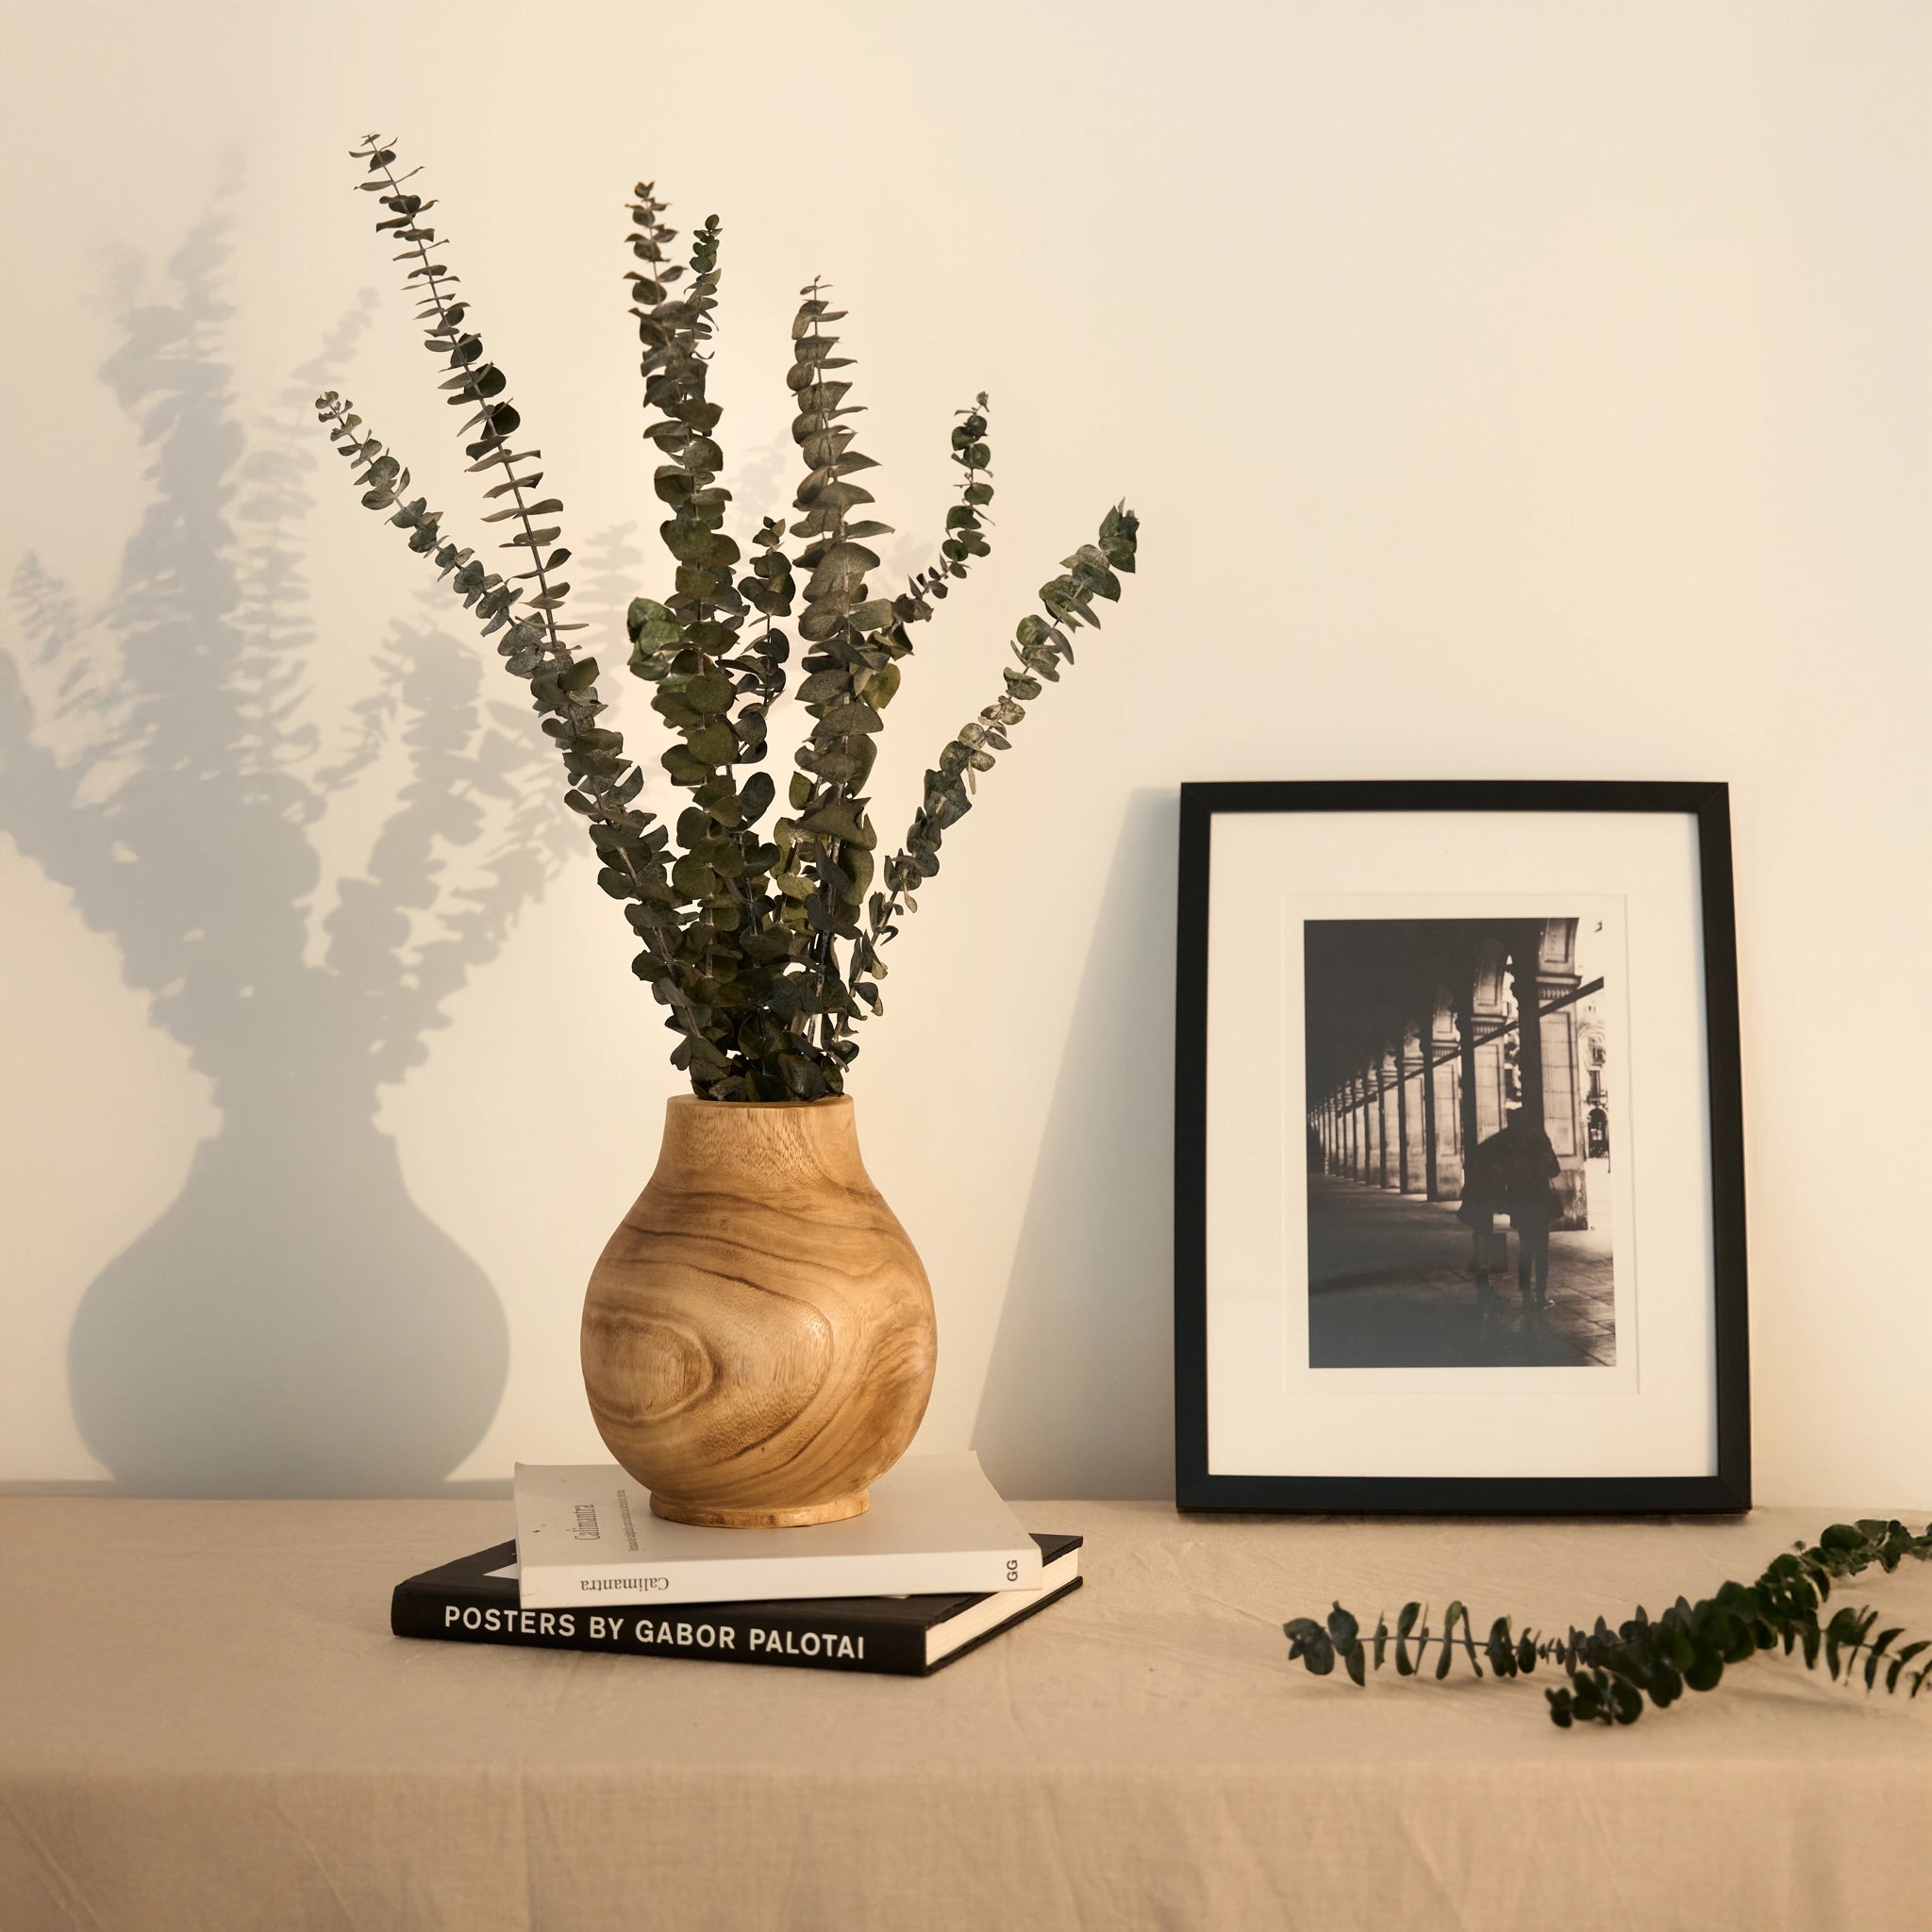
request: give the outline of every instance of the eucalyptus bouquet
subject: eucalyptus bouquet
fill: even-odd
[[[893,594],[871,581],[882,560],[867,543],[891,527],[867,516],[872,492],[854,478],[875,464],[856,446],[850,376],[823,282],[806,286],[792,326],[791,433],[804,467],[789,520],[761,519],[747,558],[724,527],[731,492],[720,485],[719,407],[706,396],[719,276],[720,222],[709,217],[678,262],[652,184],[639,184],[630,207],[631,295],[641,341],[647,437],[660,456],[653,485],[668,514],[658,529],[676,568],[672,595],[630,602],[628,669],[657,688],[652,704],[675,736],[661,765],[691,799],[670,828],[637,802],[644,781],[598,697],[599,660],[571,644],[559,498],[548,493],[501,367],[487,356],[469,303],[426,217],[434,204],[397,172],[394,147],[372,136],[356,151],[419,305],[418,319],[461,423],[470,471],[482,474],[517,568],[492,573],[410,486],[410,475],[333,390],[315,405],[371,509],[385,513],[478,620],[513,674],[525,679],[570,778],[565,803],[583,817],[602,864],[598,875],[642,943],[634,962],[679,1037],[672,1057],[701,1096],[718,1100],[812,1099],[839,1091],[858,1048],[856,1023],[881,1010],[882,949],[939,863],[943,834],[971,808],[976,774],[991,769],[1030,704],[1073,658],[1072,636],[1134,569],[1138,518],[1117,505],[1039,592],[1040,609],[1019,621],[1003,691],[941,749],[899,851],[880,858],[866,791],[883,720],[919,625],[988,549],[986,509],[992,497],[986,395],[958,414],[950,453],[961,475],[936,558]],[[794,612],[810,733],[795,752],[784,813],[761,828],[778,790],[764,762],[770,708],[785,690]]]

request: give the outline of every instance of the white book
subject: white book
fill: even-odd
[[[678,1604],[1032,1590],[1043,1583],[1041,1551],[980,1470],[975,1454],[909,1455],[871,1485],[871,1507],[859,1516],[818,1525],[760,1529],[719,1528],[669,1522],[650,1514],[648,1491],[616,1465],[516,1465],[514,1491],[521,1606],[539,1609],[606,1604]]]

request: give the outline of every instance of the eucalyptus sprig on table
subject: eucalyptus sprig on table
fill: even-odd
[[[882,559],[867,543],[891,527],[866,515],[872,493],[853,477],[875,463],[856,447],[850,381],[823,281],[807,285],[791,329],[791,434],[805,466],[788,521],[761,518],[748,561],[724,526],[731,492],[720,484],[719,408],[706,392],[719,283],[720,222],[708,218],[679,262],[653,185],[639,184],[630,207],[631,289],[658,497],[669,513],[658,531],[676,568],[672,595],[630,602],[628,669],[656,688],[653,706],[677,737],[660,762],[691,800],[670,830],[638,802],[644,781],[598,697],[599,661],[570,642],[559,497],[541,494],[541,451],[515,447],[523,422],[426,215],[434,205],[396,173],[394,145],[373,136],[353,153],[386,216],[375,225],[400,242],[426,347],[443,362],[448,402],[461,408],[470,471],[485,475],[520,570],[492,573],[410,486],[410,475],[334,390],[315,405],[363,494],[438,570],[530,691],[601,861],[598,877],[643,944],[633,966],[665,1006],[678,1042],[672,1057],[701,1096],[720,1100],[812,1099],[841,1091],[858,1020],[882,1011],[883,947],[939,865],[943,833],[972,808],[974,787],[1042,691],[1074,658],[1072,631],[1099,623],[1094,600],[1115,601],[1137,556],[1138,518],[1119,504],[1039,591],[1040,611],[1020,620],[1003,689],[938,755],[901,849],[879,863],[867,788],[884,719],[918,626],[988,549],[986,508],[992,499],[986,395],[957,414],[950,458],[962,474],[936,559],[891,594],[872,582]],[[805,646],[798,695],[812,721],[787,789],[787,812],[760,830],[778,787],[758,765],[766,758],[769,708],[786,690],[790,620]]]
[[[1441,1633],[1431,1632],[1420,1603],[1404,1605],[1392,1632],[1382,1616],[1365,1639],[1358,1620],[1337,1602],[1324,1624],[1304,1616],[1284,1624],[1291,1659],[1300,1659],[1313,1675],[1329,1675],[1339,1660],[1354,1684],[1365,1685],[1367,1666],[1383,1669],[1391,1650],[1398,1676],[1420,1675],[1424,1651],[1435,1645],[1434,1677],[1447,1678],[1459,1642],[1476,1677],[1484,1675],[1477,1650],[1498,1680],[1529,1674],[1541,1660],[1566,1672],[1569,1682],[1545,1690],[1553,1723],[1565,1729],[1577,1723],[1635,1724],[1647,1698],[1661,1710],[1690,1690],[1712,1690],[1729,1667],[1765,1651],[1799,1652],[1809,1669],[1823,1657],[1834,1681],[1860,1670],[1869,1692],[1883,1671],[1886,1691],[1895,1692],[1912,1663],[1932,1649],[1932,1637],[1899,1644],[1902,1627],[1877,1628],[1877,1610],[1842,1605],[1822,1624],[1819,1616],[1834,1584],[1876,1565],[1890,1574],[1907,1557],[1932,1559],[1932,1525],[1916,1535],[1896,1520],[1864,1519],[1828,1526],[1813,1547],[1801,1542],[1778,1556],[1751,1586],[1725,1581],[1712,1597],[1691,1604],[1683,1597],[1653,1620],[1642,1607],[1613,1631],[1601,1617],[1590,1632],[1572,1627],[1559,1638],[1515,1632],[1507,1617],[1497,1618],[1479,1647],[1466,1605],[1449,1604]],[[1932,1675],[1932,1656],[1910,1672],[1908,1697],[1915,1697]]]

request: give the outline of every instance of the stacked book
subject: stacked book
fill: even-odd
[[[406,1580],[392,1593],[391,1630],[402,1636],[900,1674],[927,1674],[1079,1587],[1079,1536],[1026,1533],[968,1454],[908,1457],[872,1485],[869,1511],[835,1524],[778,1529],[722,1529],[676,1524],[651,1515],[647,1491],[616,1465],[516,1467],[514,1539]]]

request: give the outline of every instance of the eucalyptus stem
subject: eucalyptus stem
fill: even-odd
[[[1932,1559],[1932,1525],[1916,1534],[1893,1518],[1828,1525],[1815,1545],[1797,1544],[1773,1560],[1753,1585],[1724,1582],[1712,1596],[1693,1604],[1682,1597],[1654,1620],[1641,1607],[1614,1631],[1600,1617],[1589,1632],[1572,1626],[1563,1637],[1540,1637],[1528,1628],[1516,1635],[1507,1617],[1497,1617],[1480,1649],[1497,1680],[1530,1674],[1539,1662],[1555,1662],[1567,1681],[1545,1690],[1551,1720],[1562,1729],[1582,1723],[1631,1724],[1641,1716],[1645,1700],[1663,1709],[1689,1691],[1715,1690],[1728,1669],[1763,1651],[1798,1652],[1808,1669],[1823,1657],[1832,1680],[1849,1679],[1859,1656],[1868,1693],[1884,1669],[1886,1692],[1894,1693],[1911,1665],[1909,1699],[1932,1678],[1932,1637],[1901,1643],[1902,1625],[1877,1630],[1877,1610],[1843,1605],[1821,1624],[1820,1611],[1837,1582],[1875,1565],[1889,1574],[1906,1559]],[[1398,1676],[1420,1675],[1419,1658],[1432,1644],[1438,1651],[1433,1675],[1447,1677],[1459,1641],[1477,1678],[1483,1675],[1468,1610],[1458,1600],[1448,1605],[1441,1632],[1431,1632],[1420,1602],[1404,1605],[1392,1632],[1383,1616],[1365,1639],[1358,1620],[1337,1602],[1324,1622],[1299,1617],[1284,1624],[1290,1657],[1319,1676],[1332,1674],[1338,1661],[1357,1687],[1392,1656]]]
[[[567,663],[570,657],[559,637],[540,547],[535,541],[535,526],[523,497],[524,485],[506,459],[503,465],[518,518],[531,552],[530,559],[540,594],[535,608],[540,610],[553,658]],[[401,230],[397,236],[409,243],[400,260],[413,251],[419,266],[412,274],[425,281],[439,322],[439,334],[451,329],[449,308],[443,300],[441,282],[454,278],[428,252],[433,234],[413,222],[429,204],[420,202],[408,212],[412,225]],[[403,195],[402,186],[393,174],[391,163],[384,163],[379,172],[391,193],[384,205],[393,205],[393,198]],[[532,458],[541,453],[530,452],[525,455]],[[411,170],[409,179],[421,170]]]

